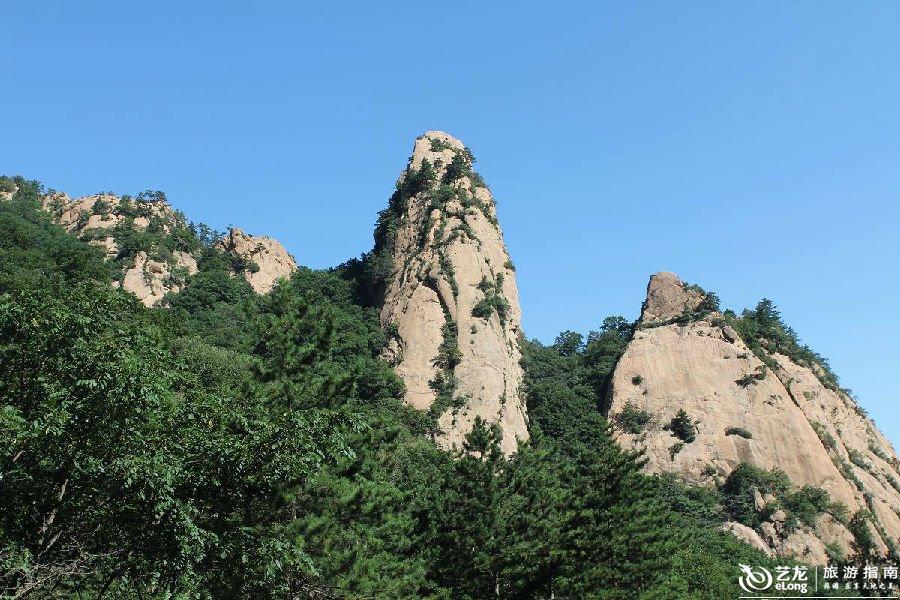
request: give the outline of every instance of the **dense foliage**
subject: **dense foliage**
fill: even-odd
[[[52,225],[50,215],[41,208],[40,200],[43,189],[39,182],[17,178],[3,178],[9,190],[18,188],[16,194],[9,200],[0,203],[0,290],[7,291],[45,287],[60,290],[78,281],[88,280],[106,282],[111,274],[110,268],[102,261],[100,251],[68,235],[60,228]]]
[[[798,364],[812,368],[824,385],[835,390],[840,389],[838,378],[831,369],[826,358],[800,343],[797,333],[789,326],[784,323],[776,306],[769,298],[763,298],[754,309],[745,309],[739,318],[729,311],[725,313],[726,318],[737,330],[750,349],[770,368],[778,368],[769,354],[778,352],[785,355]]]
[[[39,207],[39,184],[18,179],[15,198],[0,203],[0,550],[0,595],[92,598],[722,598],[734,596],[738,563],[770,565],[768,558],[715,528],[725,512],[739,512],[743,503],[723,504],[716,493],[641,474],[641,455],[619,449],[601,412],[609,377],[633,330],[623,318],[610,318],[586,337],[565,331],[551,347],[526,341],[525,380],[532,439],[510,458],[500,453],[498,430],[478,421],[462,452],[443,453],[431,442],[432,420],[402,404],[403,384],[378,356],[386,337],[361,291],[369,279],[351,264],[336,272],[301,270],[266,296],[256,297],[200,231],[200,270],[165,309],[147,309],[125,292],[111,288],[109,267],[97,251],[54,226]],[[811,492],[785,500],[802,520],[822,499]],[[458,360],[449,341],[440,368]],[[394,225],[382,214],[385,245]]]

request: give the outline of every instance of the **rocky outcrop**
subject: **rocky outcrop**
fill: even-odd
[[[10,200],[15,195],[18,190],[18,186],[12,180],[7,177],[0,177],[0,202]]]
[[[167,293],[177,293],[183,286],[173,276],[173,269],[182,269],[189,275],[197,272],[197,262],[190,254],[180,251],[174,251],[174,262],[158,261],[149,258],[146,252],[141,251],[134,258],[132,266],[124,272],[122,280],[113,282],[114,287],[120,287],[132,293],[144,304],[149,307],[159,304]]]
[[[184,287],[189,276],[197,272],[199,251],[196,247],[182,246],[192,250],[193,254],[183,249],[170,250],[171,244],[162,242],[168,235],[183,240],[191,236],[186,233],[188,224],[184,215],[170,206],[161,193],[147,193],[135,198],[104,193],[72,199],[67,194],[51,191],[42,196],[42,207],[50,213],[58,224],[87,243],[101,248],[107,259],[115,264],[119,271],[113,285],[131,292],[147,306],[158,306],[168,293],[176,293]],[[257,293],[268,293],[278,279],[290,276],[297,268],[293,258],[275,239],[248,235],[237,229],[232,229],[216,246],[231,256],[235,273],[244,276]],[[152,250],[123,252],[120,240],[130,238],[129,232],[145,232],[153,237]],[[5,190],[3,198],[11,197],[15,189]]]
[[[680,280],[676,274],[669,272],[661,272],[654,275],[649,282],[646,299],[642,307],[640,322],[646,324],[665,322],[674,320],[696,309],[701,303],[704,295],[698,290],[687,286]]]
[[[81,197],[73,200],[63,193],[52,192],[43,197],[44,208],[53,214],[56,221],[70,233],[95,241],[102,241],[104,230],[110,234],[105,237],[113,237],[113,229],[118,225],[127,222],[137,230],[145,230],[152,225],[162,234],[168,234],[177,226],[182,226],[186,224],[185,216],[174,209],[166,201],[137,201],[127,196],[121,197],[111,194],[99,194]]]
[[[852,490],[822,448],[816,434],[777,377],[769,374],[749,385],[738,383],[742,378],[763,373],[764,365],[741,340],[727,342],[720,328],[706,320],[684,325],[671,325],[638,330],[613,374],[611,414],[616,416],[628,405],[649,412],[652,418],[650,426],[639,434],[622,433],[622,442],[646,446],[649,461],[647,467],[652,472],[677,471],[690,481],[701,482],[708,478],[712,466],[718,474],[726,475],[741,462],[748,462],[767,469],[782,468],[795,483],[821,485],[836,499],[851,503],[854,497]],[[696,440],[685,444],[668,428],[680,409],[694,421]],[[752,438],[726,433],[731,428],[745,429]],[[682,446],[673,454],[673,447],[681,442]]]
[[[514,269],[506,250],[491,193],[472,169],[472,155],[460,141],[442,132],[430,131],[416,140],[414,150],[387,211],[381,215],[374,256],[388,264],[381,320],[392,336],[386,355],[406,384],[406,402],[418,409],[431,411],[440,429],[436,439],[443,448],[461,447],[476,418],[501,426],[503,452],[514,452],[517,441],[527,439],[526,414],[519,390],[522,379],[520,341],[520,312]]]
[[[737,522],[726,522],[721,529],[730,533],[742,541],[771,557],[775,554],[767,542],[762,539],[761,535],[752,528]]]
[[[120,201],[118,197],[107,194],[92,195],[72,200],[64,193],[51,193],[44,197],[44,207],[54,215],[56,221],[68,231],[80,237],[90,244],[101,248],[109,260],[118,256],[119,248],[113,230],[117,225],[125,220],[123,215],[117,211]]]
[[[251,236],[236,228],[232,228],[226,236],[219,242],[218,247],[236,258],[239,265],[238,270],[256,292],[260,294],[268,293],[272,289],[279,279],[288,278],[297,268],[295,260],[278,241],[268,237],[260,236]]]
[[[197,259],[185,250],[156,249],[152,254],[145,250],[122,255],[120,239],[129,237],[129,232],[150,232],[159,240],[188,225],[185,217],[162,199],[146,200],[104,193],[81,197],[73,200],[63,193],[51,192],[43,196],[43,206],[61,226],[87,243],[101,248],[108,259],[119,267],[119,274],[112,284],[133,293],[146,306],[157,306],[168,293],[176,293],[183,288],[187,277],[197,272]]]
[[[900,481],[894,449],[844,392],[827,388],[815,374],[815,365],[798,365],[786,356],[762,352],[766,361],[752,351],[718,311],[701,309],[706,295],[696,286],[686,286],[671,272],[652,276],[642,314],[631,342],[615,368],[608,397],[610,418],[617,426],[617,438],[623,446],[645,448],[648,460],[646,470],[656,473],[671,471],[696,484],[711,486],[742,463],[784,471],[795,486],[809,485],[824,489],[832,499],[846,505],[851,514],[861,508],[872,509],[880,538],[900,537],[900,488],[890,482]],[[827,542],[847,548],[852,537],[842,524],[820,520],[816,529],[779,530],[778,522],[768,521],[760,535],[774,551],[822,563]],[[622,415],[644,410],[651,418],[641,432],[622,426]],[[682,410],[692,436],[681,434],[675,420]]]
[[[895,541],[900,537],[900,463],[893,447],[852,398],[842,391],[829,388],[824,385],[812,368],[796,364],[786,356],[774,352],[778,367],[775,373],[820,439],[823,448],[845,478],[853,487],[857,503],[874,512],[881,537],[888,536]]]

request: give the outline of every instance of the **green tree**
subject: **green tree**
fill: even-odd
[[[77,240],[51,221],[50,215],[41,208],[41,196],[45,191],[38,182],[15,177],[9,179],[18,189],[11,199],[0,202],[0,292],[44,287],[63,289],[79,281],[86,280],[106,282],[111,274],[109,268],[104,262],[100,250]]]
[[[229,266],[229,262],[222,252],[208,247],[203,252],[198,263],[198,272],[187,279],[185,288],[166,297],[172,316],[168,321],[174,333],[199,337],[214,345],[244,352],[250,352],[256,340],[256,329],[255,322],[258,304],[256,295],[247,281],[242,277],[235,277]]]
[[[564,331],[558,335],[553,345],[557,352],[563,356],[574,356],[583,350],[584,343],[583,336],[579,333],[572,331]]]
[[[562,534],[563,511],[571,492],[565,481],[566,469],[562,468],[567,459],[559,454],[552,444],[538,433],[528,445],[520,445],[517,453],[510,459],[501,472],[500,487],[502,491],[497,507],[496,523],[499,554],[499,569],[502,581],[501,596],[521,598],[549,598],[557,594],[562,565],[558,544]]]
[[[669,428],[674,436],[686,443],[692,443],[696,438],[696,426],[694,422],[684,409],[680,409],[670,422]]]
[[[0,338],[4,339],[0,359],[0,395],[2,399],[4,448],[0,501],[6,508],[2,514],[3,553],[19,556],[15,569],[7,565],[4,583],[21,591],[46,585],[73,584],[64,576],[85,576],[85,585],[105,587],[126,576],[136,589],[179,590],[196,576],[193,568],[213,539],[196,524],[196,505],[182,493],[186,473],[173,434],[179,422],[179,400],[170,390],[171,375],[166,368],[167,356],[149,325],[139,318],[140,310],[134,297],[86,283],[68,289],[65,301],[40,293],[25,292],[0,297]]]
[[[582,450],[574,455],[572,495],[564,506],[562,532],[558,551],[563,557],[558,589],[563,597],[585,597],[628,598],[650,588],[670,567],[671,557],[683,541],[686,532],[675,527],[675,517],[655,494],[652,482],[640,473],[641,462],[636,455],[620,450],[605,427],[596,431],[590,439],[582,439]]]
[[[752,527],[759,526],[761,519],[754,502],[754,492],[779,496],[785,494],[789,488],[790,482],[785,473],[778,470],[766,471],[747,463],[740,463],[727,477],[720,489],[722,496],[724,509],[731,519]]]
[[[607,387],[616,363],[624,352],[631,338],[633,329],[631,325],[623,317],[607,317],[603,322],[599,331],[591,331],[588,336],[582,359],[587,370],[587,383],[592,386],[598,399],[605,399],[607,395]]]

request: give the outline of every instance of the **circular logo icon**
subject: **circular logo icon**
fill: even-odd
[[[751,567],[747,565],[739,564],[742,574],[739,578],[739,584],[742,589],[747,592],[759,592],[764,591],[770,588],[773,582],[773,577],[770,571],[763,567]]]

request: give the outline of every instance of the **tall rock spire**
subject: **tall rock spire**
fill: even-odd
[[[520,311],[513,264],[509,259],[498,223],[492,194],[472,168],[473,156],[460,141],[442,132],[429,131],[416,140],[412,155],[388,207],[380,216],[372,262],[382,271],[385,286],[381,320],[392,336],[386,353],[407,386],[406,401],[415,408],[429,411],[436,423],[436,438],[441,447],[461,447],[476,418],[498,425],[503,432],[501,447],[506,454],[515,451],[516,439],[527,439],[526,413],[518,391],[522,380],[520,340]]]

